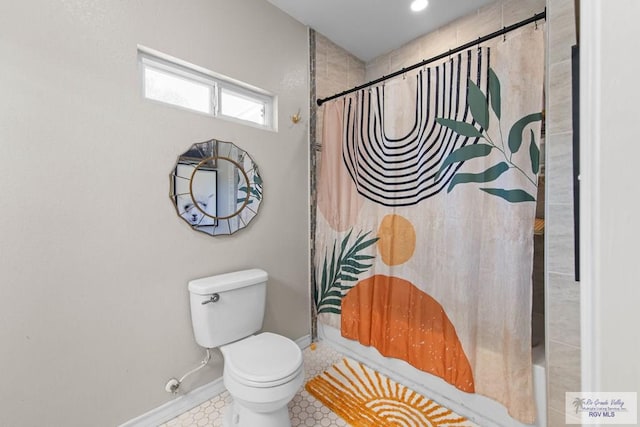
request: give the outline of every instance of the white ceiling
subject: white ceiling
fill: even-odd
[[[416,13],[412,12],[409,7],[411,0],[267,0],[271,3],[299,21],[317,31],[365,62],[390,51],[457,18],[472,12],[495,0],[429,0],[429,6],[423,11]]]

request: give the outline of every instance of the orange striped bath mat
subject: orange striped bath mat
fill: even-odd
[[[438,426],[455,427],[476,426],[465,418],[377,372],[356,361],[346,358],[312,379],[305,386],[306,390],[354,427],[380,427],[384,426],[413,427],[434,427]]]

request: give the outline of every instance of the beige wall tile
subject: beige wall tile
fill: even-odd
[[[567,204],[549,204],[545,220],[547,247],[547,261],[546,268],[548,272],[558,273],[571,275],[574,274],[574,251],[573,228],[573,205]]]
[[[391,54],[385,54],[373,60],[366,64],[365,68],[366,72],[366,80],[370,81],[383,76],[384,75],[388,75],[391,71]]]
[[[335,44],[329,39],[316,32],[316,97],[319,99],[328,97],[364,83],[365,71],[365,64],[354,56]],[[323,109],[318,107],[316,114],[316,121],[317,125],[315,130],[316,144],[322,145],[322,131]],[[318,153],[318,162],[321,157],[321,153]]]
[[[548,206],[546,225],[548,283],[546,285],[547,320],[546,331],[549,341],[547,368],[548,387],[549,427],[565,426],[564,405],[564,392],[580,390],[580,287],[574,280],[572,157],[571,48],[575,41],[573,17],[573,0],[547,0],[548,59],[549,63],[546,135],[546,195]]]
[[[399,70],[417,63],[425,59],[421,55],[421,44],[418,38],[395,50],[390,53],[390,63],[392,71]]]
[[[427,59],[440,54],[450,49],[454,49],[458,46],[457,35],[457,30],[455,25],[452,24],[429,34],[425,37],[421,38],[420,42],[421,46],[421,56]]]
[[[546,4],[545,0],[509,0],[504,3],[503,8],[503,26],[508,26],[527,18],[529,18],[538,13],[544,11]]]
[[[565,426],[565,418],[564,413],[562,413],[553,409],[549,409],[548,411],[548,415],[547,422],[548,427],[561,427]]]
[[[348,84],[348,74],[347,72],[348,68],[346,56],[342,62],[338,61],[329,61],[328,66],[327,81],[338,87],[342,87],[346,88]]]
[[[573,275],[569,275],[549,273],[548,278],[547,290],[548,294],[547,308],[548,324],[548,336],[550,340],[567,344],[577,347],[580,347],[580,287],[578,282],[575,282]]]
[[[364,64],[363,62],[353,56],[349,56],[348,60],[347,83],[349,87],[354,87],[363,84],[365,81],[365,73],[366,75]]]
[[[554,64],[571,58],[571,46],[575,45],[576,41],[574,0],[555,0],[550,3],[548,10],[549,54],[549,63]]]
[[[340,47],[336,45],[327,38],[317,33],[316,40],[316,93],[318,98],[323,98],[345,90],[363,83],[365,71],[364,63]]]
[[[316,48],[316,53],[325,52],[325,54],[328,48],[327,44],[330,40],[322,34],[316,31],[315,30]]]
[[[329,39],[328,38],[327,49],[328,61],[342,62],[346,59],[344,58],[350,54]]]
[[[581,367],[580,360],[580,349],[575,347],[553,341],[549,341],[549,348],[547,353],[548,385],[548,408],[553,409],[564,413],[565,405],[565,392],[571,392],[580,391],[580,371]]]
[[[574,427],[578,427],[582,424],[579,423],[575,424],[566,424],[566,419],[564,411],[559,411],[551,408],[548,412],[548,423],[547,427],[562,427],[567,426]],[[568,416],[578,421],[580,420],[570,415]]]
[[[326,78],[328,71],[327,54],[328,48],[327,43],[329,43],[328,39],[316,32],[316,79],[321,78],[319,79]]]
[[[571,132],[572,131],[571,68],[571,61],[567,60],[554,64],[550,65],[549,70],[549,105],[547,113],[546,131],[548,135]]]
[[[546,198],[548,203],[554,203],[573,204],[573,134],[571,133],[556,134],[547,136],[547,142],[546,146],[547,156],[547,169],[545,178],[547,183],[548,194]]]
[[[502,1],[497,1],[486,6],[480,9],[475,13],[469,15],[456,21],[457,41],[459,45],[478,39],[478,38],[502,28]]]

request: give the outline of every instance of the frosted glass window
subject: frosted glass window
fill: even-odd
[[[139,56],[142,72],[143,96],[148,99],[203,113],[210,116],[268,129],[275,129],[276,98],[259,89],[231,78],[223,77],[199,66],[190,64],[149,49],[140,47]]]
[[[221,89],[220,104],[220,113],[223,115],[249,121],[263,125],[265,124],[265,102],[224,88]]]
[[[151,99],[209,114],[212,112],[212,87],[180,76],[157,70],[146,65],[145,70],[145,97]]]

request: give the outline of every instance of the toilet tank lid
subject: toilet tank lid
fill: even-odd
[[[206,295],[226,291],[256,284],[266,282],[268,278],[268,274],[263,270],[259,269],[249,269],[191,280],[188,285],[188,289],[192,293],[200,295]]]

